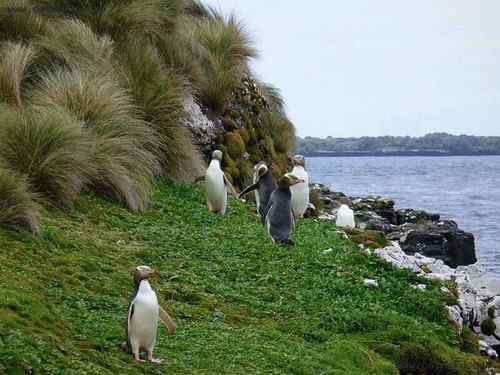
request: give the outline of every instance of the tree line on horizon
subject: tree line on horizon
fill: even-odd
[[[500,154],[500,136],[485,136],[455,135],[441,132],[439,133],[431,133],[421,137],[399,136],[357,137],[339,138],[331,137],[321,138],[313,137],[297,138],[297,152],[306,154],[311,152],[354,153],[366,153],[375,152],[379,153],[390,152],[431,152],[461,154]]]

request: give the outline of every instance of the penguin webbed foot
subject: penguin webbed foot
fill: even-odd
[[[295,244],[293,240],[289,239],[283,239],[285,240],[281,240],[277,241],[278,244],[284,246],[294,246]]]

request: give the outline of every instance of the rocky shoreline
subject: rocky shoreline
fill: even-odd
[[[453,220],[441,220],[439,214],[408,208],[395,210],[395,202],[391,198],[374,196],[364,197],[350,197],[343,193],[332,191],[324,184],[311,184],[312,195],[316,197],[316,203],[319,207],[310,206],[310,213],[316,212],[321,220],[335,220],[337,211],[342,204],[346,204],[354,211],[356,227],[360,229],[382,232],[391,244],[383,248],[371,249],[361,246],[366,251],[376,255],[397,267],[409,269],[428,279],[436,279],[453,284],[453,288],[443,287],[443,291],[449,294],[457,302],[446,307],[450,317],[460,334],[466,325],[480,336],[479,342],[481,353],[492,358],[497,358],[500,351],[500,330],[495,327],[500,327],[500,280],[493,277],[484,270],[477,261],[473,234],[460,229]],[[425,283],[414,287],[425,288]],[[372,286],[376,284],[376,280],[370,280]]]

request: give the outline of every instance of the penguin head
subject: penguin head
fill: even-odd
[[[221,161],[223,156],[223,155],[222,151],[218,150],[215,150],[212,154],[212,159]]]
[[[143,265],[144,266],[139,266],[132,269],[131,272],[134,277],[135,282],[140,282],[141,280],[148,279],[149,277],[158,273],[156,270],[151,268],[151,267]]]
[[[257,174],[258,178],[260,178],[264,176],[269,170],[269,169],[265,163],[263,162],[259,162],[255,167]]]
[[[293,167],[294,166],[302,166],[304,169],[305,167],[305,157],[302,155],[298,155],[300,154],[292,156],[289,159]]]
[[[301,179],[300,179],[294,175],[289,173],[287,173],[278,180],[278,185],[281,187],[289,187],[295,185],[299,183],[303,183],[305,181]]]

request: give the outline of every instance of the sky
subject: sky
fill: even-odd
[[[260,52],[260,58],[251,64],[258,77],[280,88],[287,104],[287,113],[296,126],[299,136],[338,137],[391,135],[398,136],[420,136],[430,132],[448,132],[453,134],[500,135],[500,0],[424,0],[412,1],[388,0],[202,0],[227,14],[234,11],[246,24]]]

